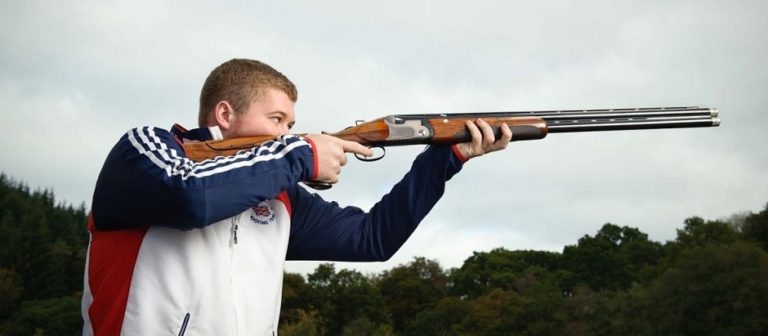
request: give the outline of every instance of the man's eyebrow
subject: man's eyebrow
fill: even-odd
[[[286,118],[288,118],[289,114],[281,110],[276,110],[274,111],[273,111],[269,114],[278,114],[285,119]],[[295,123],[295,120],[293,120],[288,123],[288,127],[289,129],[293,127]]]
[[[282,118],[286,118],[288,117],[288,113],[285,112],[280,110],[276,110],[271,112],[267,115],[273,115],[277,114],[281,116]]]

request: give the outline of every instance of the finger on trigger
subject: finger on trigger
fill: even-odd
[[[373,151],[369,148],[356,142],[352,141],[345,141],[342,143],[344,152],[349,153],[353,153],[363,155],[368,157],[373,156]]]

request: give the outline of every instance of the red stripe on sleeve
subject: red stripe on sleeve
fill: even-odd
[[[316,180],[318,176],[319,170],[318,162],[319,159],[317,153],[317,149],[315,144],[311,139],[304,137],[306,138],[302,138],[309,143],[313,153],[313,172],[311,180]]]
[[[469,160],[466,158],[456,144],[454,144],[450,147],[457,158],[462,163],[464,163]]]
[[[277,199],[283,203],[288,213],[289,217],[291,216],[292,210],[290,199],[287,193],[288,192],[283,191],[278,195]]]

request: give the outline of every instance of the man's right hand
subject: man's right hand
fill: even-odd
[[[315,158],[318,163],[318,171],[316,181],[321,182],[334,183],[338,182],[342,166],[346,165],[347,161],[346,153],[350,153],[359,154],[365,156],[372,156],[373,153],[371,149],[356,142],[343,140],[333,136],[322,134],[309,134],[304,137],[311,140],[316,148],[317,158]]]

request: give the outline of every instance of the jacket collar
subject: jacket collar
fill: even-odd
[[[174,124],[171,128],[171,133],[184,143],[191,142],[205,141],[212,140],[217,140],[224,139],[218,126],[214,126],[189,130],[178,124]]]

